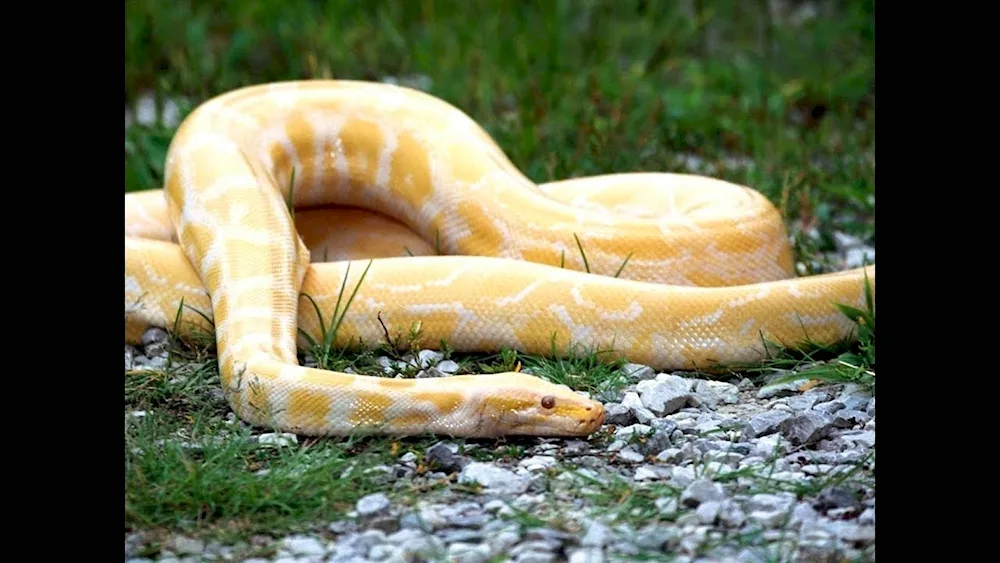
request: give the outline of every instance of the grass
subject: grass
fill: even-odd
[[[515,163],[535,182],[627,170],[676,170],[693,157],[716,168],[715,176],[752,186],[785,205],[788,212],[812,224],[842,227],[870,238],[873,234],[874,82],[872,6],[855,2],[838,17],[819,17],[800,26],[783,23],[751,3],[717,2],[694,15],[665,2],[553,1],[534,6],[513,2],[485,2],[473,8],[458,2],[397,3],[235,2],[213,10],[186,1],[165,5],[147,0],[127,3],[126,100],[133,100],[149,88],[161,96],[187,97],[182,115],[199,100],[248,83],[295,78],[322,77],[380,79],[390,76],[426,76],[430,91],[469,113],[493,135]],[[171,133],[166,127],[132,127],[126,133],[126,190],[160,187],[164,155]],[[744,155],[757,163],[752,167],[734,166],[725,158]]]
[[[178,99],[181,118],[207,97],[251,83],[313,77],[417,82],[470,115],[493,136],[515,164],[534,182],[624,171],[699,171],[758,189],[779,205],[791,226],[801,261],[810,266],[833,248],[833,231],[844,231],[874,245],[874,43],[873,2],[819,4],[819,9],[836,11],[797,24],[794,17],[769,13],[766,2],[656,2],[629,0],[480,1],[371,2],[247,1],[214,6],[188,1],[169,3],[135,0],[126,3],[126,106],[133,105],[143,92],[152,91],[160,104]],[[125,382],[126,533],[139,530],[154,537],[177,531],[199,536],[245,539],[256,533],[277,534],[342,517],[363,493],[387,489],[376,474],[354,469],[392,463],[403,453],[414,450],[420,460],[431,439],[308,440],[282,447],[259,443],[239,422],[228,422],[210,338],[198,343],[171,342],[171,363],[160,371],[129,374]],[[375,343],[371,350],[347,354],[330,347],[330,333],[303,353],[321,366],[381,375],[378,356],[402,359],[421,346],[438,348],[468,372],[524,369],[602,397],[625,383],[618,377],[620,362],[595,349],[532,358],[507,349],[488,355],[453,354],[445,344],[424,342],[418,325]],[[859,322],[858,343],[777,355],[762,365],[738,367],[742,374],[845,381],[874,386],[874,305],[867,311],[843,311]],[[164,158],[176,125],[134,123],[126,128],[126,191],[161,188]],[[602,492],[604,500],[644,512],[658,490],[635,487]],[[459,444],[484,460],[518,456],[527,442],[512,440],[494,444]],[[406,499],[423,491],[402,486],[392,493]],[[803,234],[814,227],[821,235],[815,240]]]
[[[176,344],[171,347],[171,365],[162,370],[134,372],[125,378],[125,403],[126,528],[160,529],[167,528],[193,533],[211,530],[222,535],[281,531],[300,521],[341,513],[350,508],[352,495],[373,488],[363,476],[331,479],[359,461],[351,441],[307,443],[295,448],[258,443],[256,434],[233,419],[222,395],[214,354]]]

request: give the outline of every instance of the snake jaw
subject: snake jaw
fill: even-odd
[[[505,434],[512,435],[543,436],[548,437],[578,437],[587,436],[597,431],[603,423],[605,416],[603,405],[597,402],[590,402],[593,404],[583,407],[574,407],[574,413],[566,415],[548,415],[520,416],[521,421],[507,430]]]

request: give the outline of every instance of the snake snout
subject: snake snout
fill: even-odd
[[[579,422],[579,426],[585,429],[589,432],[595,431],[603,425],[605,418],[605,409],[601,403],[594,403],[594,405],[586,407],[586,412]]]

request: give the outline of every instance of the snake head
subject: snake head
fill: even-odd
[[[596,431],[604,423],[605,413],[602,403],[581,396],[565,385],[551,383],[537,377],[518,372],[476,375],[475,392],[478,396],[481,430],[484,434],[505,435],[555,436],[586,436]]]

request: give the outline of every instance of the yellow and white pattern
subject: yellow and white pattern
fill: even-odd
[[[504,346],[530,353],[548,353],[553,341],[563,350],[569,342],[618,351],[629,359],[664,371],[762,359],[764,338],[793,345],[807,339],[824,343],[847,336],[854,325],[833,304],[864,308],[864,277],[874,286],[875,267],[794,279],[792,252],[779,212],[761,194],[748,188],[700,176],[651,173],[609,175],[536,185],[519,172],[485,131],[460,110],[425,93],[392,85],[349,81],[300,81],[252,86],[227,93],[201,104],[180,126],[167,153],[165,190],[125,194],[125,276],[126,342],[135,342],[149,325],[171,328],[183,298],[182,327],[215,330],[222,384],[232,409],[246,422],[307,435],[439,433],[462,437],[514,435],[588,435],[604,423],[603,405],[528,374],[511,373],[404,380],[353,375],[302,367],[297,362],[298,328],[318,339],[321,328],[309,294],[329,324],[345,278],[348,296],[365,274],[336,342],[376,342],[384,337],[378,316],[395,332],[420,323],[427,342],[447,341],[457,351],[495,350]],[[215,321],[213,329],[194,310],[202,311]]]

